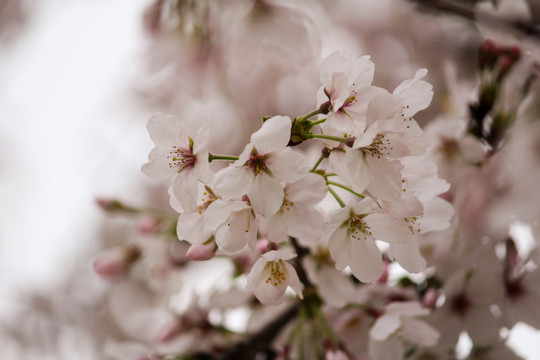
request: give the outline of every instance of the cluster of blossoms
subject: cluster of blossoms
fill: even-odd
[[[188,260],[207,260],[215,256],[236,256],[247,252],[254,263],[247,277],[247,287],[264,305],[278,305],[285,301],[288,286],[302,299],[304,293],[316,289],[321,297],[331,304],[336,294],[327,285],[348,283],[354,289],[348,274],[365,283],[374,282],[383,276],[386,262],[395,261],[408,271],[417,273],[425,269],[426,263],[420,252],[417,236],[448,227],[453,213],[452,205],[438,196],[448,190],[449,184],[438,178],[436,165],[424,156],[430,140],[412,117],[430,104],[433,92],[431,85],[423,80],[427,70],[419,70],[413,78],[402,82],[391,92],[372,85],[374,65],[367,56],[355,59],[346,54],[335,52],[321,62],[321,85],[318,95],[318,108],[306,115],[297,117],[277,116],[266,118],[239,156],[215,154],[208,152],[209,126],[204,123],[196,134],[189,134],[180,120],[158,113],[149,120],[148,130],[155,145],[142,169],[145,174],[156,179],[172,178],[170,205],[178,212],[177,237],[191,244],[186,256]],[[437,339],[437,331],[425,324],[427,339]],[[386,330],[376,331],[376,341],[385,340],[397,327],[384,336]],[[228,166],[215,170],[211,164],[218,160],[231,162]],[[424,310],[404,311],[407,317],[425,314]],[[433,345],[434,341],[409,339],[419,345]],[[311,269],[307,280],[304,260]],[[309,154],[320,153],[318,159]],[[325,261],[320,257],[329,253]]]

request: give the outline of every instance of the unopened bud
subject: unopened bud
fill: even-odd
[[[159,229],[159,222],[156,218],[150,217],[145,217],[138,221],[138,222],[136,226],[137,231],[141,234],[144,235],[156,235]]]
[[[486,40],[480,47],[478,57],[478,65],[480,70],[489,69],[493,69],[494,66],[500,54],[500,50],[498,46],[494,42],[490,40]]]
[[[323,157],[328,158],[330,156],[331,150],[329,148],[325,147],[322,150],[322,155]]]
[[[500,62],[499,71],[497,75],[497,82],[501,82],[508,73],[515,63],[514,60],[509,56],[506,55],[501,58]]]
[[[319,109],[321,112],[321,113],[325,115],[328,114],[332,106],[331,102],[329,101],[327,101],[320,105]]]
[[[346,144],[345,142],[346,146],[353,148],[351,147],[353,146],[356,139],[357,138],[353,136],[346,138]]]
[[[216,245],[214,241],[212,241],[207,244],[193,245],[189,248],[186,254],[186,259],[193,261],[202,261],[211,259],[214,255],[216,250]]]
[[[426,292],[423,299],[423,305],[428,308],[435,308],[437,301],[439,296],[437,290],[433,288],[429,288]]]
[[[141,252],[137,246],[133,245],[129,245],[127,246],[118,246],[101,252],[96,258],[93,263],[94,270],[100,277],[108,279],[116,277],[125,273],[129,266],[139,259]]]

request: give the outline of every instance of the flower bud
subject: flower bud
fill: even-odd
[[[102,278],[109,279],[124,274],[127,268],[140,258],[141,252],[137,246],[133,245],[128,245],[126,246],[118,246],[104,251],[99,254],[94,261],[93,264],[94,271]]]
[[[216,245],[214,241],[207,244],[193,245],[189,248],[186,254],[186,259],[193,261],[202,261],[211,259],[214,255],[216,250]]]
[[[138,221],[138,222],[136,226],[137,231],[141,234],[144,235],[153,235],[157,234],[159,227],[159,222],[156,218],[150,217],[145,217]]]

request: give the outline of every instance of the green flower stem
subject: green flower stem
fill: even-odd
[[[312,171],[312,173],[316,171],[321,162],[324,160],[324,156],[322,154],[319,159],[317,161],[313,167],[310,171],[311,173]]]
[[[339,341],[333,330],[330,326],[327,319],[326,318],[320,309],[318,309],[317,314],[317,319],[322,329],[324,334],[329,337],[333,344],[336,345],[340,342]]]
[[[313,121],[309,124],[312,126],[322,123],[323,123],[328,119],[326,118],[322,119],[315,121]]]
[[[217,155],[209,153],[208,158],[209,162],[211,162],[215,160],[228,160],[235,161],[239,159],[239,157],[238,156],[222,155]]]
[[[316,109],[309,113],[304,116],[297,118],[298,121],[304,121],[310,119],[310,118],[319,114],[321,114],[321,110],[320,109]]]
[[[331,181],[327,181],[327,184],[330,185],[336,186],[341,188],[353,194],[362,198],[365,198],[366,196],[362,194],[358,193],[354,191],[348,187],[342,184],[336,183]]]
[[[328,187],[328,190],[333,196],[342,208],[346,206],[346,205],[343,201],[339,196],[332,188]]]
[[[345,138],[338,137],[334,136],[319,134],[307,133],[309,134],[304,134],[305,138],[308,139],[316,138],[330,140],[337,141],[342,143],[347,144],[348,140]]]

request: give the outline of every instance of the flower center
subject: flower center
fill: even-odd
[[[179,172],[183,171],[187,167],[193,167],[197,161],[196,157],[191,149],[183,148],[176,146],[172,146],[172,150],[167,157],[169,160],[169,167],[174,168],[172,167],[177,167]]]
[[[265,163],[266,158],[265,156],[258,153],[256,149],[253,149],[249,159],[247,161],[245,165],[250,168],[252,169],[255,174],[255,175],[259,175],[260,173],[266,171],[267,167]]]
[[[277,262],[273,261],[268,263],[267,267],[271,267],[270,268],[268,272],[267,270],[268,276],[265,281],[266,283],[271,284],[276,287],[286,281],[286,279],[285,270],[281,260]]]
[[[467,297],[464,293],[460,293],[451,298],[450,303],[450,307],[452,312],[459,314],[462,317],[464,317],[468,311],[471,305],[471,303]]]
[[[347,224],[349,236],[354,239],[361,240],[366,240],[372,237],[372,233],[369,226],[362,218],[362,216],[352,215]]]
[[[390,139],[386,138],[385,134],[378,134],[373,140],[370,145],[362,148],[363,152],[379,159],[380,159],[381,155],[384,156],[390,156],[390,151],[394,149],[391,145]]]

